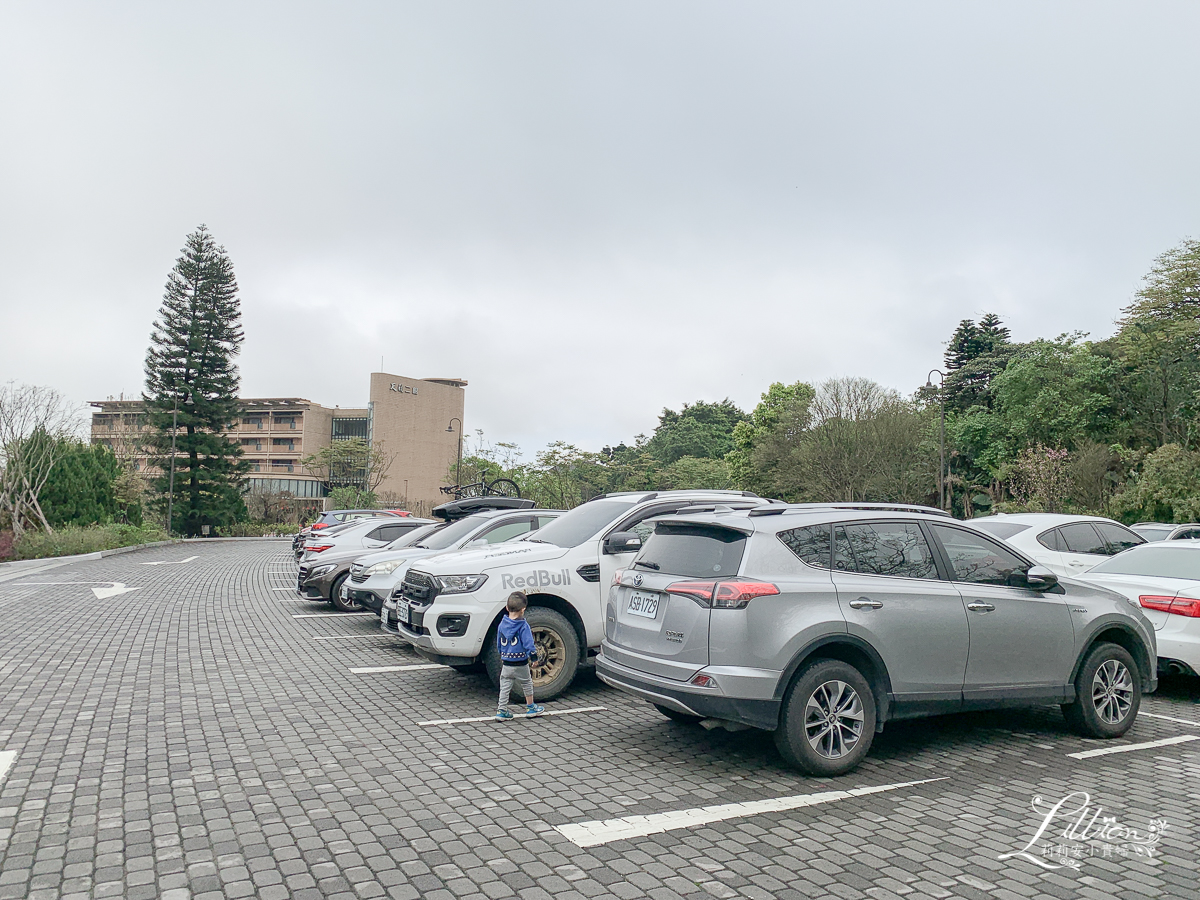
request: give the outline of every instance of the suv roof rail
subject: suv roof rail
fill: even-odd
[[[641,496],[642,501],[657,499],[664,493],[682,493],[712,495],[738,496],[759,499],[759,495],[752,491],[725,489],[714,489],[698,488],[667,491],[622,491],[599,494],[590,498],[586,502],[590,502],[594,500],[617,497]],[[776,503],[782,501],[766,500],[764,502]]]
[[[760,507],[750,510],[749,515],[757,517],[771,515],[781,515],[787,512],[799,512],[829,510],[844,510],[874,512],[899,512],[941,516],[953,518],[948,512],[932,507],[917,504],[858,502],[831,502],[829,503],[806,503],[764,507]]]

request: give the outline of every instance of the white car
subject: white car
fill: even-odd
[[[1162,523],[1145,522],[1132,525],[1131,529],[1150,542],[1177,540],[1200,540],[1200,524],[1192,523],[1177,525]]]
[[[434,662],[463,667],[482,662],[497,684],[501,668],[494,631],[512,591],[523,590],[528,596],[527,619],[538,647],[539,661],[533,668],[535,698],[552,699],[572,683],[581,662],[600,647],[604,634],[603,600],[615,573],[627,567],[655,527],[648,520],[684,509],[727,507],[748,509],[769,502],[737,491],[664,491],[610,494],[586,502],[525,538],[487,548],[446,553],[412,563],[404,577],[398,602],[399,635],[421,655]]]
[[[1016,514],[998,514],[982,518],[966,520],[965,524],[1000,538],[1060,576],[1074,577],[1125,550],[1146,543],[1145,539],[1127,527],[1110,519],[1100,517],[1044,513],[1020,513]]]
[[[1124,594],[1132,602],[1140,605],[1155,629],[1159,668],[1177,674],[1200,674],[1200,544],[1189,541],[1155,542],[1133,548],[1092,568],[1078,579]]]
[[[349,569],[349,579],[342,587],[343,597],[381,616],[383,630],[395,631],[395,603],[389,599],[412,562],[441,553],[469,547],[484,547],[512,540],[536,530],[557,518],[563,511],[532,509],[514,511],[502,509],[480,512],[440,526],[400,549],[386,549],[357,557]]]

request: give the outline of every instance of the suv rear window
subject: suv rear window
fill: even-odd
[[[699,578],[721,578],[736,575],[744,552],[747,536],[743,533],[720,527],[659,523],[633,564],[639,568],[675,575]]]

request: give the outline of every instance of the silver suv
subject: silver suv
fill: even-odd
[[[771,730],[786,761],[814,775],[840,775],[853,769],[868,752],[874,734],[889,720],[971,710],[1059,703],[1070,725],[1090,737],[1111,738],[1125,733],[1135,720],[1142,695],[1157,688],[1154,630],[1139,608],[1115,592],[1059,578],[1011,548],[930,508],[872,504],[808,504],[661,516],[641,552],[612,578],[605,611],[605,635],[595,669],[603,682],[647,700],[673,720],[692,721],[710,718]]]

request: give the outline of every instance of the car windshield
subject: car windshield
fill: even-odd
[[[1091,568],[1087,574],[1113,574],[1200,580],[1200,548],[1144,545],[1124,552]]]
[[[446,525],[437,526],[435,531],[411,545],[419,548],[438,550],[449,549],[482,525],[487,519],[476,516],[468,516]]]
[[[1028,525],[1009,522],[997,521],[973,520],[968,522],[971,526],[1003,539],[1007,539],[1032,527]]]
[[[387,545],[386,549],[393,550],[410,546],[420,541],[431,534],[438,529],[444,527],[442,524],[431,524],[413,529],[393,541]]]
[[[594,536],[603,528],[618,518],[639,502],[640,497],[610,498],[591,501],[573,509],[535,532],[533,536],[524,540],[553,544],[565,548],[576,547]]]

